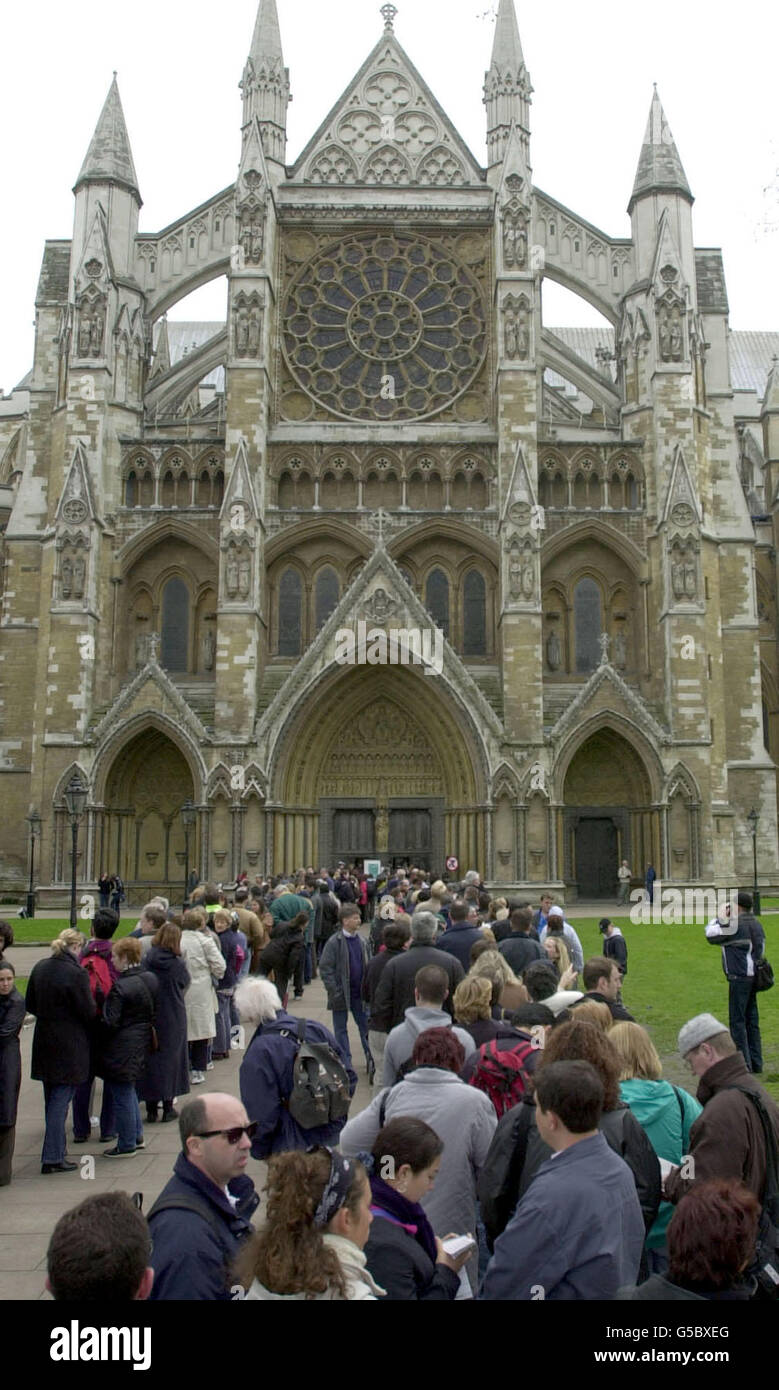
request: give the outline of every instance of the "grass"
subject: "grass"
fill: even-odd
[[[13,918],[9,919],[13,928],[15,945],[50,943],[62,930],[69,926],[69,917],[64,916],[57,918],[47,918],[21,919]],[[119,939],[127,935],[135,928],[138,919],[128,917],[121,921],[113,939]],[[90,933],[90,921],[79,921],[77,929],[88,937]]]
[[[726,1025],[728,1021],[728,987],[721,966],[721,950],[706,943],[703,926],[634,925],[628,917],[613,916],[614,924],[620,928],[628,944],[628,972],[622,1000],[638,1022],[647,1027],[660,1054],[668,1078],[694,1092],[697,1083],[676,1051],[677,1033],[682,1024],[699,1013],[711,1012]],[[761,1080],[775,1100],[779,1101],[779,992],[779,987],[760,994],[758,1002],[764,1057],[764,1073]],[[602,952],[602,938],[595,918],[581,918],[572,923],[582,942],[585,957]],[[769,921],[766,953],[771,960],[771,925]]]

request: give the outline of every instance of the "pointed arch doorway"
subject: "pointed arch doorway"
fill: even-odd
[[[156,890],[173,899],[180,897],[185,877],[185,836],[180,810],[186,799],[196,801],[192,772],[182,750],[163,732],[153,726],[136,735],[117,754],[106,777],[100,839],[98,847],[99,868],[111,873],[119,872],[124,880],[129,901],[147,900]],[[197,828],[190,835],[190,868],[199,863]]]
[[[573,754],[565,775],[563,790],[564,875],[567,891],[581,899],[615,900],[617,892],[617,871],[622,858],[627,859],[635,877],[642,878],[647,864],[653,861],[659,875],[661,871],[661,825],[657,807],[654,802],[650,775],[642,758],[632,743],[612,728],[602,727],[590,735]]]

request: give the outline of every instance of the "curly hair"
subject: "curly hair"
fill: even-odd
[[[492,949],[481,954],[475,963],[471,965],[469,975],[489,978],[493,983],[500,980],[501,986],[520,983],[518,978],[503,955],[496,949]]]
[[[578,1019],[574,1016],[571,1021],[552,1031],[547,1039],[538,1070],[555,1062],[570,1061],[587,1061],[594,1067],[602,1082],[604,1090],[603,1111],[607,1112],[616,1109],[620,1104],[619,1080],[620,1063],[615,1049],[604,1032],[594,1023]]]
[[[324,1231],[314,1226],[314,1217],[330,1175],[330,1159],[326,1150],[317,1148],[314,1152],[294,1151],[279,1154],[269,1160],[267,1184],[267,1212],[265,1224],[245,1245],[235,1264],[235,1277],[247,1290],[256,1278],[267,1290],[280,1295],[304,1294],[307,1300],[332,1292],[341,1300],[348,1297],[345,1275],[336,1252],[323,1241]],[[367,1179],[365,1168],[356,1160],[354,1176],[344,1205],[353,1213],[357,1213]]]

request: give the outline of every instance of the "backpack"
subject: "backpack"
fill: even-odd
[[[528,1056],[535,1050],[531,1042],[521,1042],[509,1049],[499,1051],[496,1039],[479,1047],[477,1062],[468,1083],[485,1093],[492,1103],[498,1118],[520,1103],[529,1090],[528,1075],[525,1066]]]
[[[96,953],[88,954],[81,962],[81,966],[88,974],[91,993],[98,1009],[98,1013],[102,1014],[103,1005],[112,987],[113,982],[108,964],[105,958]]]
[[[297,1031],[297,1051],[294,1064],[292,1091],[285,1104],[293,1120],[304,1130],[325,1126],[346,1118],[351,1102],[348,1074],[344,1065],[327,1042],[306,1042],[307,1020],[299,1019]],[[282,1036],[294,1036],[286,1029],[282,1029]]]
[[[757,1110],[763,1131],[766,1153],[766,1177],[762,1203],[762,1211],[757,1234],[755,1259],[746,1272],[757,1280],[757,1290],[754,1297],[757,1301],[776,1301],[779,1297],[779,1148],[771,1118],[760,1095],[744,1087],[735,1085],[726,1088],[740,1091],[749,1098]]]

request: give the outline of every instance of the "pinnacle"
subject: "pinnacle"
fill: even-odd
[[[491,61],[491,66],[503,72],[518,73],[524,66],[524,59],[521,44],[514,0],[500,0]]]
[[[75,186],[76,190],[83,182],[90,181],[119,183],[140,197],[136,172],[115,73],[111,85]]]
[[[276,0],[260,0],[250,52],[250,56],[256,68],[260,60],[280,59],[283,66],[283,56]]]
[[[630,213],[635,199],[646,193],[659,190],[676,191],[692,202],[693,198],[655,83],[650,111],[629,208]]]

